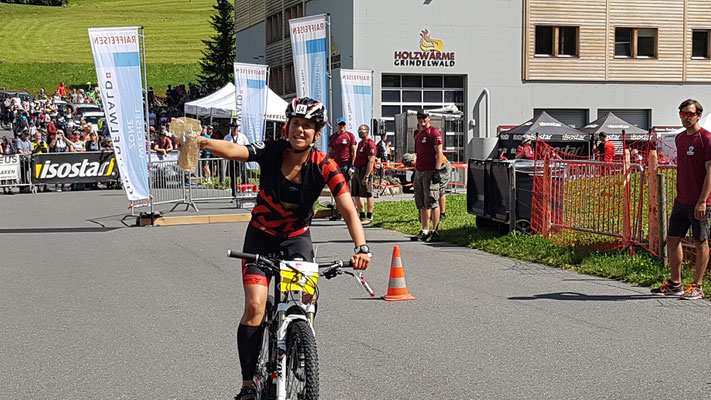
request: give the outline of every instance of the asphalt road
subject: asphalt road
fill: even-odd
[[[648,289],[513,260],[444,244],[413,243],[401,234],[370,227],[366,232],[374,253],[374,265],[365,274],[379,296],[385,293],[393,245],[401,246],[408,287],[417,300],[406,302],[372,301],[350,276],[323,282],[317,329],[322,399],[643,399],[659,397],[711,398],[711,368],[707,360],[711,345],[711,302],[649,297]],[[121,221],[128,203],[118,190],[0,196],[0,399],[229,399],[237,392],[240,380],[234,335],[243,306],[238,263],[225,257],[225,249],[241,249],[245,223],[165,227],[126,227]],[[353,250],[343,223],[316,221],[313,232],[320,260],[347,258]]]

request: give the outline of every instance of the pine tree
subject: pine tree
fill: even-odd
[[[233,0],[217,0],[217,4],[212,7],[218,12],[211,17],[211,25],[217,33],[208,40],[202,40],[206,47],[206,49],[202,51],[203,57],[200,63],[202,74],[198,76],[201,81],[206,83],[211,87],[220,87],[233,80],[233,64],[235,60],[235,43],[234,10]]]

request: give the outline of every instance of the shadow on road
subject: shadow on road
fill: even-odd
[[[58,228],[18,228],[0,229],[0,234],[32,234],[55,233],[99,233],[111,231],[118,229],[123,229],[120,227],[60,227]]]
[[[569,292],[558,292],[556,293],[549,293],[533,295],[534,296],[509,297],[508,300],[538,300],[543,299],[552,300],[575,301],[623,301],[638,300],[659,299],[661,296],[643,294],[631,295],[589,295],[581,293]]]

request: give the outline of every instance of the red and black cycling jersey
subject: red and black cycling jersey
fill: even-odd
[[[301,180],[300,201],[296,209],[287,209],[279,202],[289,195],[280,193],[285,186],[279,183],[283,177],[281,170],[284,154],[290,150],[290,144],[284,140],[275,141],[257,142],[247,145],[249,153],[248,161],[257,162],[260,166],[260,189],[258,193],[256,204],[252,212],[251,224],[257,228],[274,236],[289,237],[303,233],[307,231],[314,214],[314,205],[327,183],[334,197],[350,192],[345,179],[334,160],[317,150],[311,148],[309,158],[303,165],[300,172]]]

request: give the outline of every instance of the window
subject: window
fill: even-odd
[[[282,39],[282,27],[283,29],[282,20],[282,13],[280,12],[278,13],[267,17],[266,24],[266,33],[267,39],[266,43],[269,44],[276,42]]]
[[[402,92],[403,102],[422,102],[422,92],[421,90],[413,91],[408,91],[406,90]]]
[[[578,33],[577,35],[578,27],[559,27],[558,54],[560,56],[578,56],[577,49],[578,45],[577,40]]]
[[[657,28],[615,28],[615,57],[646,58],[652,58],[656,57],[657,37]]]
[[[272,67],[270,71],[270,75],[269,84],[270,88],[276,93],[280,95],[284,95],[283,82],[283,71],[281,67]]]
[[[298,18],[303,17],[303,3],[299,3],[295,5],[284,10],[284,14],[287,24],[290,19]],[[290,35],[290,29],[285,29],[283,34],[283,38],[288,38]]]
[[[284,73],[285,90],[285,94],[296,93],[296,86],[294,66],[293,64],[288,64],[284,66],[284,70],[283,75]]]
[[[692,58],[709,58],[709,30],[692,30]]]
[[[579,27],[572,27],[536,26],[535,35],[535,56],[574,57],[578,57],[578,35]]]
[[[394,90],[382,90],[381,94],[381,98],[382,102],[400,102],[400,91]]]
[[[400,75],[390,75],[384,74],[382,77],[382,86],[385,87],[393,87],[398,88],[401,86],[400,79]]]

